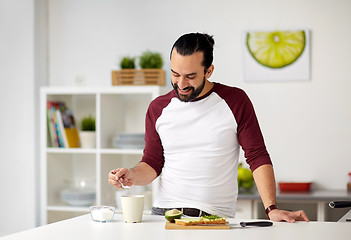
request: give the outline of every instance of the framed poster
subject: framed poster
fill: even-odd
[[[306,81],[310,79],[310,34],[309,30],[285,30],[283,31],[246,31],[243,35],[243,56],[244,78],[245,81],[253,81],[257,82],[262,81]]]

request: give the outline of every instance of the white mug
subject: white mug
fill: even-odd
[[[124,220],[127,223],[137,223],[141,222],[144,208],[144,196],[142,195],[123,195],[125,196],[121,196],[121,201],[122,209]]]
[[[121,196],[129,195],[133,195],[132,194],[130,189],[117,189],[115,193],[115,197],[116,205],[117,210],[122,211]]]

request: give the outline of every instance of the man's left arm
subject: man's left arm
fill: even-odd
[[[253,176],[259,193],[265,209],[267,209],[269,206],[276,205],[276,184],[274,175],[273,166],[269,164],[264,164],[257,168],[253,172]],[[303,221],[309,221],[308,217],[303,210],[292,212],[282,210],[278,209],[273,209],[268,214],[269,219],[273,221],[284,221],[288,222]]]

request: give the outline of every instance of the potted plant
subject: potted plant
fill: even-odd
[[[142,53],[139,60],[139,64],[142,69],[161,69],[163,65],[163,60],[161,54],[156,52],[146,51]]]
[[[135,80],[136,71],[135,66],[136,68],[135,62],[136,58],[127,56],[124,56],[120,62],[120,66],[121,70],[119,71],[112,71],[112,81],[113,85],[129,84],[133,84]]]
[[[121,69],[120,71],[112,71],[112,85],[165,85],[165,73],[162,68],[163,64],[163,60],[161,54],[156,52],[152,52],[148,50],[148,51],[143,52],[139,59],[139,65],[141,69],[135,69],[131,67],[134,66],[135,68],[135,58],[128,57],[124,57],[121,61],[120,65]]]
[[[122,69],[135,69],[135,58],[127,56],[123,57],[120,63],[121,70]]]
[[[96,143],[96,139],[95,128],[96,128],[95,123],[95,118],[91,116],[86,117],[82,118],[81,123],[80,139],[81,147],[84,148],[95,148]]]

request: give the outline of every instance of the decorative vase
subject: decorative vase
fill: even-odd
[[[81,148],[95,148],[96,146],[96,135],[95,131],[81,131],[80,134],[80,140]]]

